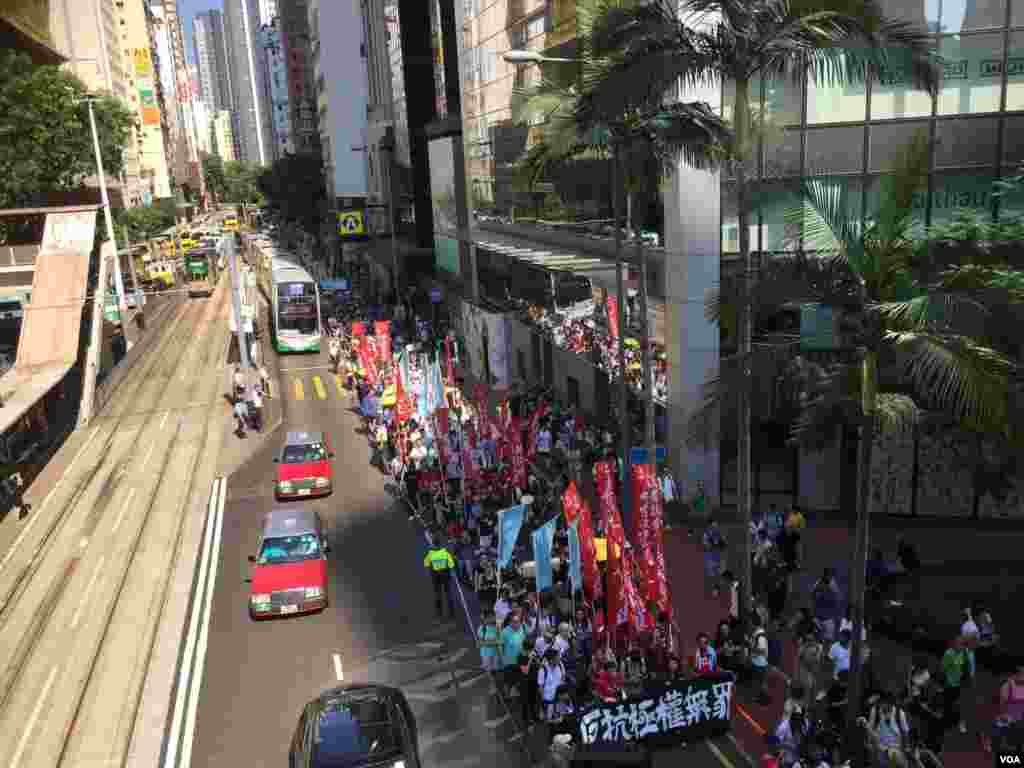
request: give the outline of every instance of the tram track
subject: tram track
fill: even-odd
[[[82,476],[73,481],[71,493],[4,594],[0,609],[0,650],[3,636],[18,630],[20,639],[10,653],[0,653],[0,734],[21,720],[13,698],[29,696],[23,689],[33,682],[22,677],[31,664],[38,678],[41,666],[53,665],[41,697],[46,698],[55,680],[66,689],[71,678],[80,678],[74,691],[65,691],[60,700],[62,707],[72,702],[71,716],[47,723],[50,743],[59,764],[84,764],[67,762],[89,689],[95,682],[95,669],[106,648],[107,639],[131,573],[138,570],[137,554],[144,543],[162,498],[181,492],[171,468],[182,449],[183,414],[177,414],[171,430],[162,431],[168,413],[186,408],[156,408],[161,402],[180,401],[183,389],[174,373],[196,350],[206,353],[224,332],[218,332],[216,316],[225,292],[219,291],[209,302],[187,304],[139,372],[136,380],[121,395],[95,429],[104,430],[102,447]],[[130,516],[130,539],[118,548],[116,532],[136,489],[131,488],[109,538],[90,546],[124,484],[129,469],[153,429],[159,429],[164,453],[150,472],[158,475],[155,485],[139,494],[145,505]],[[197,447],[190,443],[184,450],[195,450],[188,463],[188,481],[183,499],[176,507],[177,542],[213,411],[209,407],[201,422],[202,438]],[[55,623],[58,612],[68,613],[71,584],[90,578],[88,586],[80,591],[85,600],[77,606],[70,626],[75,629],[85,608],[86,623],[72,638],[62,639]],[[41,578],[43,565],[57,573],[25,621],[26,606],[21,605],[34,579]],[[31,765],[51,764],[38,759],[38,746],[28,734],[21,736],[10,768],[31,748]],[[118,562],[110,584],[109,568],[94,600],[102,605],[100,617],[86,606],[105,563]],[[191,404],[198,390],[216,392],[220,380],[197,376],[184,395]],[[67,653],[44,659],[43,640],[50,649],[69,642]],[[114,549],[114,556],[106,550],[91,570],[85,562],[100,546]],[[59,544],[70,551],[64,563],[53,562]],[[166,583],[161,583],[157,594],[166,601]],[[54,730],[60,730],[59,745],[52,744]],[[142,421],[136,428],[127,423],[141,415]],[[39,699],[31,723],[45,703]],[[8,626],[16,614],[21,616],[16,626]],[[152,638],[143,637],[143,646],[151,645]],[[173,547],[171,557],[176,558],[179,546]],[[81,526],[74,530],[74,521],[81,520]],[[206,398],[211,406],[215,401],[212,396]]]
[[[94,430],[105,430],[102,447],[83,475],[75,484],[75,490],[61,510],[51,519],[28,559],[14,575],[9,584],[5,585],[8,578],[6,567],[15,563],[5,563],[0,571],[0,633],[4,632],[11,605],[15,603],[26,585],[31,579],[49,551],[52,543],[72,517],[90,488],[108,466],[108,462],[114,443],[119,436],[123,425],[136,414],[129,409],[129,397],[117,404],[117,412],[95,426]],[[188,338],[192,331],[187,326],[183,329],[179,327],[189,307],[175,320],[176,324],[153,352],[153,360],[147,360],[144,370],[139,372],[139,378],[132,393],[147,385],[147,379],[168,349]],[[126,454],[130,456],[148,424],[144,423],[139,426],[130,449]],[[154,405],[165,396],[170,385],[169,381],[151,399]],[[55,489],[34,515],[41,516],[48,504],[54,501]],[[110,471],[102,482],[106,486],[114,473],[114,467],[110,467]]]
[[[105,642],[116,624],[111,619],[125,595],[137,594],[127,586],[143,572],[150,570],[162,574],[151,593],[152,597],[145,614],[148,618],[139,636],[138,650],[126,688],[127,700],[121,702],[121,717],[105,719],[117,723],[115,739],[102,739],[109,753],[99,758],[106,764],[123,764],[133,737],[147,672],[151,661],[160,623],[170,595],[172,577],[181,552],[189,505],[196,490],[200,467],[209,442],[213,409],[208,409],[200,424],[195,425],[200,434],[187,476],[188,480],[186,491],[175,506],[174,521],[170,530],[172,542],[164,562],[151,563],[138,556],[148,548],[160,552],[162,540],[158,531],[150,527],[159,504],[160,493],[171,476],[168,470],[176,445],[167,450],[167,459],[151,498],[146,517],[104,626],[103,635],[85,681],[57,765],[77,766],[95,760],[87,743],[93,732],[89,729],[76,730],[75,724],[89,724],[97,713],[89,711],[87,703],[96,670],[105,661],[104,654],[115,654],[115,643]],[[207,343],[202,345],[204,362],[217,353],[218,342],[227,332],[212,321],[208,328]],[[212,401],[220,382],[215,379],[211,382],[195,379],[195,389],[207,389],[208,398]],[[100,704],[107,703],[102,691],[94,691],[93,698]],[[176,438],[180,439],[183,424],[178,424]],[[124,659],[118,658],[119,667]]]

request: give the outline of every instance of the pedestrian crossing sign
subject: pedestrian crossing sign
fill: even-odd
[[[338,213],[339,234],[343,237],[361,237],[365,235],[364,219],[362,210],[349,210]]]

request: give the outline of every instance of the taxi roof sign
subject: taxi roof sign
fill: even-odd
[[[338,230],[340,235],[344,237],[361,237],[365,235],[365,230],[364,219],[362,210],[346,210],[338,213]]]

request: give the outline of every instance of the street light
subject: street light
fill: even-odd
[[[124,294],[124,288],[119,255],[105,178],[93,105],[97,98],[90,96],[80,99],[87,104],[92,135],[100,189],[107,235],[113,246],[115,271],[115,287],[118,299],[118,306],[122,319],[122,327],[127,326],[127,306]]]
[[[520,50],[509,50],[502,54],[503,59],[508,63],[512,64],[551,63],[580,63],[580,59],[550,57],[544,56],[536,51]]]

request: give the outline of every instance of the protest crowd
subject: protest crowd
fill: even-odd
[[[973,665],[974,641],[954,643],[932,680],[926,664],[908,671],[905,689],[895,693],[874,678],[870,648],[865,645],[866,680],[861,755],[853,755],[843,734],[852,623],[839,609],[838,587],[827,568],[815,584],[809,604],[793,611],[789,575],[800,568],[804,519],[798,508],[783,514],[773,506],[752,528],[755,609],[740,620],[737,579],[725,568],[726,535],[712,520],[701,537],[707,589],[730,593],[731,608],[718,626],[679,628],[669,592],[664,555],[665,504],[678,499],[672,475],[639,463],[623,478],[614,423],[595,425],[542,389],[506,391],[498,398],[484,385],[467,382],[460,343],[441,321],[436,329],[419,317],[415,301],[407,297],[384,319],[379,308],[337,305],[331,319],[331,356],[350,391],[368,441],[369,461],[392,479],[392,487],[450,556],[463,590],[474,592],[480,615],[473,618],[481,660],[525,730],[542,723],[552,751],[662,741],[676,745],[727,729],[733,710],[734,683],[749,685],[755,702],[766,703],[768,667],[779,660],[778,632],[784,622],[795,641],[797,666],[785,695],[781,719],[769,730],[764,768],[825,767],[851,759],[855,765],[924,768],[940,764],[942,734],[956,703],[949,692]],[[593,326],[575,321],[548,328],[572,349],[602,343]],[[452,589],[435,579],[437,615],[456,614]],[[1024,666],[1008,684],[1010,710],[1024,700]],[[626,493],[631,504],[632,536],[627,537],[621,515]],[[700,515],[700,490],[691,503]]]

